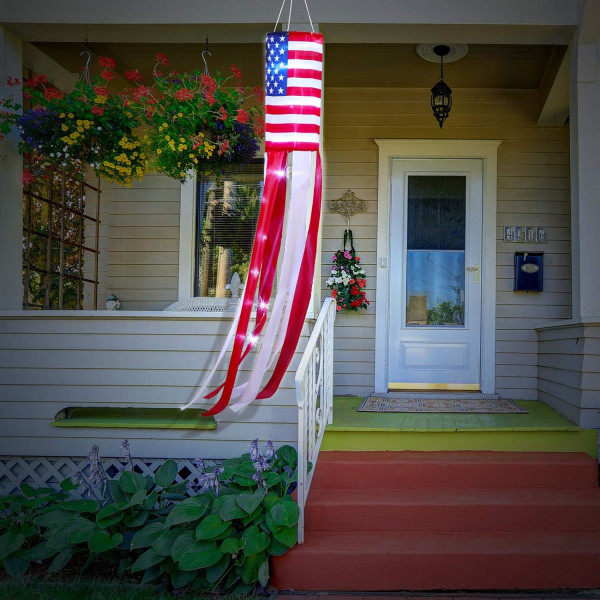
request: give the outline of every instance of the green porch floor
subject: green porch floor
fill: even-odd
[[[393,451],[410,450],[434,451],[447,450],[531,451],[546,452],[583,452],[597,458],[597,430],[582,430],[545,404],[537,401],[514,401],[529,413],[511,414],[400,413],[384,413],[358,412],[357,407],[363,402],[363,397],[335,397],[334,402],[334,417],[332,425],[328,425],[323,441],[322,450],[368,451],[387,450]]]

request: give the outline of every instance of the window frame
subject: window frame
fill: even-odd
[[[178,301],[183,301],[194,297],[195,257],[197,242],[196,220],[197,210],[197,202],[196,197],[198,186],[195,172],[181,185],[180,200],[179,268],[178,273]],[[318,241],[315,262],[315,269],[312,286],[310,302],[306,317],[308,319],[314,319],[320,308],[321,300],[320,296],[321,268],[321,237],[322,233],[321,224],[319,230]],[[203,316],[216,318],[233,317],[234,313],[232,310],[222,311],[207,311],[197,312]],[[266,158],[262,155],[257,155],[257,159]],[[288,186],[288,202],[290,186]]]

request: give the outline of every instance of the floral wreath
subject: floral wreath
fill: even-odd
[[[360,308],[366,309],[370,303],[366,296],[364,289],[366,285],[365,273],[360,263],[360,258],[356,256],[354,250],[350,251],[345,249],[336,251],[332,258],[333,264],[330,277],[326,282],[327,287],[333,290],[331,295],[336,301],[337,305],[336,310],[339,311],[343,309],[356,311]]]

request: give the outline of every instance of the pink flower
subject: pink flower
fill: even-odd
[[[166,55],[162,53],[157,53],[155,56],[155,58],[157,62],[166,66],[168,66],[168,60]]]
[[[99,59],[99,63],[103,68],[108,69],[115,69],[116,67],[116,61],[110,57],[102,56]]]
[[[259,136],[259,137],[263,135],[265,131],[265,121],[264,117],[261,116],[257,116],[254,120],[253,130],[254,130],[255,135]]]
[[[142,77],[142,76],[138,69],[134,69],[130,70],[125,71],[125,78],[128,80],[133,81],[137,81],[135,82],[141,81]]]
[[[257,86],[253,89],[254,96],[255,95],[259,101],[263,101],[264,99],[264,91],[261,87]]]
[[[232,64],[231,67],[230,66],[233,75],[236,79],[241,80],[242,76],[242,74],[238,67],[234,64]]]
[[[203,86],[206,88],[207,92],[213,93],[216,90],[217,86],[215,80],[210,76],[205,74],[201,74],[200,78]]]
[[[46,88],[44,91],[44,96],[49,100],[51,100],[55,98],[60,99],[64,97],[64,93],[59,90],[55,88]]]
[[[228,114],[224,107],[222,105],[219,109],[217,116],[215,117],[217,120],[221,120],[224,121],[227,119],[228,115]]]
[[[104,86],[99,85],[95,85],[93,89],[96,94],[102,96],[106,96],[106,97],[110,96],[110,91]]]
[[[237,114],[236,119],[239,123],[243,124],[247,124],[249,120],[250,116],[250,115],[245,109],[241,108],[240,108]]]
[[[344,252],[344,258],[349,259],[351,259],[352,258],[350,252],[346,250]]]
[[[105,80],[108,81],[112,80],[115,76],[113,72],[107,69],[103,69],[100,74],[100,77]]]
[[[24,185],[31,185],[35,180],[35,179],[29,170],[25,169],[24,168],[22,175],[22,181]]]
[[[175,94],[175,97],[179,100],[183,101],[187,100],[191,100],[194,96],[194,92],[191,90],[186,88],[182,88],[178,90],[177,90]]]

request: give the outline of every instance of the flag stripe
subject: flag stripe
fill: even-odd
[[[321,45],[323,42],[323,35],[319,33],[303,32],[288,32],[289,40],[297,42],[300,41],[306,41],[313,42],[318,41]],[[272,32],[267,35],[276,37],[282,33],[280,32]]]
[[[317,144],[319,143],[319,134],[313,133],[290,132],[282,133],[271,133],[267,132],[266,137],[266,143],[274,143],[281,142],[279,143],[301,142]]]
[[[282,96],[281,97],[271,96],[266,96],[266,104],[281,106],[312,106],[320,108],[321,104],[321,98],[309,96]]]
[[[292,116],[295,123],[304,124],[311,124],[319,126],[321,121],[320,115],[306,114],[296,114]],[[266,124],[275,124],[290,123],[290,114],[266,114],[265,118]]]
[[[315,151],[319,149],[319,142],[295,142],[293,145],[293,150],[302,151]],[[281,143],[277,142],[266,142],[265,150],[269,151],[284,150],[289,150],[290,146],[289,142],[285,142]]]
[[[266,104],[266,115],[287,115],[292,118],[295,115],[315,115],[320,117],[321,112],[320,107],[312,106],[296,106],[292,107],[284,105],[281,106],[273,105]]]
[[[318,135],[320,131],[320,125],[316,124],[308,124],[296,123],[292,124],[288,123],[277,124],[271,123],[268,128],[269,133],[287,133],[285,132],[294,133],[315,133]]]
[[[322,67],[323,65],[322,61],[309,60],[305,60],[290,59],[288,62],[288,69],[307,69],[311,70],[322,71]]]
[[[296,42],[290,40],[288,47],[289,50],[315,52],[321,54],[323,53],[323,44],[315,42]]]
[[[315,79],[303,77],[288,77],[288,90],[292,89],[295,87],[300,89],[304,87],[321,90],[322,88],[322,81]]]
[[[305,87],[295,87],[289,86],[287,89],[287,97],[290,98],[296,96],[311,96],[320,99],[321,95],[321,90]]]
[[[313,69],[288,68],[288,78],[298,78],[303,77],[315,79],[322,80],[322,71]]]
[[[292,50],[290,47],[288,54],[289,60],[304,60],[309,61],[322,62],[322,54],[315,52],[296,50]]]

